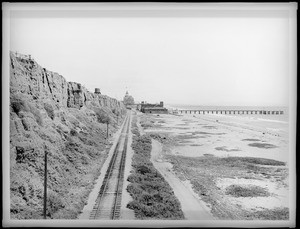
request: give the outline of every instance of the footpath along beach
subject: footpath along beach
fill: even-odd
[[[189,189],[198,200],[205,212],[204,219],[232,219],[243,220],[247,219],[258,220],[287,220],[289,216],[289,200],[288,196],[289,190],[288,161],[289,163],[288,121],[281,117],[279,119],[264,117],[212,115],[173,115],[169,114],[151,115],[137,113],[138,119],[144,132],[153,138],[153,148],[152,161],[159,170],[165,172],[165,178],[172,181],[172,176],[176,177],[185,188]],[[187,219],[201,219],[201,215],[191,211]],[[174,190],[175,195],[180,196],[180,190]],[[183,212],[186,205],[182,203]]]

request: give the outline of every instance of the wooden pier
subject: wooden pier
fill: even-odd
[[[248,114],[267,115],[283,115],[284,113],[284,111],[280,110],[275,110],[277,111],[271,110],[178,110],[178,113],[181,114]]]

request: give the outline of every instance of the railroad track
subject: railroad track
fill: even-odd
[[[130,119],[130,115],[127,115],[120,135],[109,164],[101,187],[93,209],[90,214],[89,219],[93,219],[114,220],[120,218],[120,213],[123,183],[124,179],[124,173],[126,157]]]

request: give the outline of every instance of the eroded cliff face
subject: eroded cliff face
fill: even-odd
[[[82,208],[93,185],[94,180],[98,177],[101,167],[105,160],[111,143],[106,138],[106,124],[101,122],[100,116],[105,115],[109,117],[110,135],[117,130],[126,114],[126,110],[122,102],[104,95],[91,93],[79,83],[67,82],[63,76],[39,66],[37,62],[25,56],[16,56],[11,52],[10,58],[10,176],[11,218],[24,219],[42,219],[43,199],[44,153],[48,151],[48,207],[47,212],[49,218],[59,218],[68,219],[75,218]]]
[[[73,82],[67,82],[65,78],[57,73],[45,69],[38,65],[34,60],[24,57],[16,57],[12,52],[10,56],[11,60],[11,68],[10,93],[13,95],[20,93],[27,96],[27,95],[38,102],[48,102],[54,105],[58,108],[64,108],[68,107],[79,108],[85,105],[88,106],[90,105],[102,107],[104,106],[113,109],[115,108],[120,109],[124,109],[123,103],[107,96],[90,92],[79,83]]]

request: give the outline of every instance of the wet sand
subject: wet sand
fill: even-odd
[[[214,115],[187,115],[183,116],[165,115],[160,115],[158,118],[156,115],[157,123],[163,119],[164,123],[159,123],[162,127],[155,129],[149,129],[148,132],[167,132],[180,139],[179,144],[173,150],[173,154],[188,156],[203,156],[203,154],[211,154],[222,157],[231,156],[243,156],[260,157],[278,160],[288,162],[288,123],[283,121],[273,120],[250,117],[241,117]],[[259,148],[260,144],[262,148],[264,145],[274,147],[271,149]],[[259,143],[258,146],[250,146],[254,143]]]

